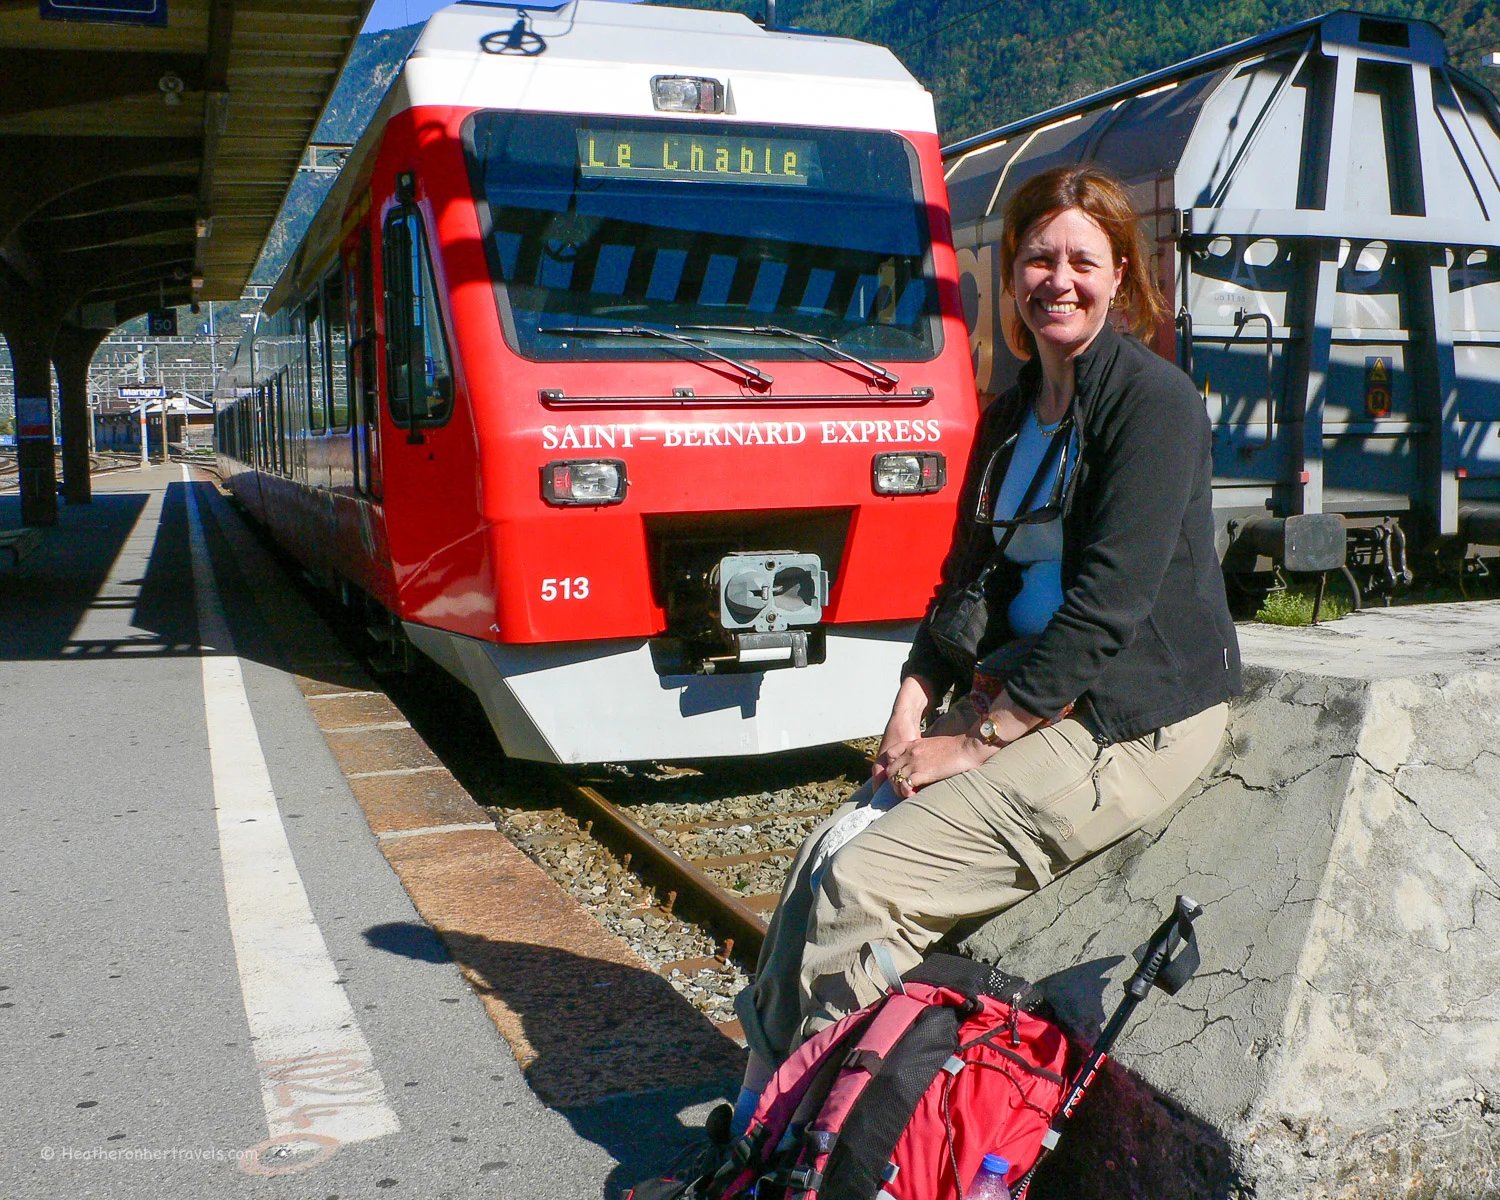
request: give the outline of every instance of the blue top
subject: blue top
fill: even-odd
[[[987,1153],[983,1158],[981,1170],[987,1172],[1000,1175],[1007,1175],[1011,1168],[1009,1161],[1001,1155],[993,1153]]]
[[[1058,520],[1018,527],[1005,551],[1006,559],[1022,566],[1022,588],[1010,603],[1007,616],[1016,636],[1040,635],[1062,602],[1061,570],[1062,548],[1062,521]],[[1058,425],[1041,426],[1032,408],[1023,423],[995,503],[994,519],[1012,520],[1045,454]],[[1044,507],[1051,499],[1062,458],[1059,454],[1057,464],[1040,483],[1030,510]],[[1074,444],[1068,447],[1068,472],[1070,478],[1077,460],[1076,429],[1069,435]],[[995,535],[997,543],[1005,531],[996,528]]]

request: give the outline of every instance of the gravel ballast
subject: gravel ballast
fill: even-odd
[[[779,893],[797,844],[855,790],[866,770],[858,747],[840,746],[761,760],[741,759],[689,768],[639,764],[592,769],[588,783],[621,807],[668,848],[685,859],[726,859],[782,850],[759,862],[699,863],[705,874],[727,890],[746,897]],[[724,947],[701,927],[665,909],[667,897],[646,883],[563,808],[487,806],[499,829],[608,929],[624,939],[641,958],[668,978],[674,988],[716,1024],[734,1019],[733,998],[749,979],[743,964],[722,957]],[[683,960],[714,960],[712,967],[690,961]]]

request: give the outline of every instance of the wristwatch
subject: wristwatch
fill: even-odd
[[[1001,735],[998,727],[992,718],[986,717],[979,725],[978,732],[980,739],[986,743],[997,748],[1003,747],[1006,743]]]

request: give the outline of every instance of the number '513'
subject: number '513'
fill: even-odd
[[[590,593],[590,582],[588,577],[545,578],[541,584],[541,599],[545,602],[551,602],[559,599],[568,600],[581,600],[587,598]]]

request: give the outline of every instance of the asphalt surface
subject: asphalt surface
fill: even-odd
[[[322,1151],[245,1159],[244,1150],[268,1142],[268,1123],[228,911],[210,760],[182,471],[174,466],[101,477],[92,506],[65,507],[46,544],[16,570],[0,569],[0,1075],[0,1194],[9,1197],[499,1197],[544,1199],[614,1195],[690,1135],[713,1094],[646,1094],[568,1112],[550,1111],[531,1093],[508,1047],[392,873],[291,676],[281,668],[220,527],[234,516],[200,484],[205,537],[285,833],[312,912],[400,1130]],[[19,523],[15,496],[0,497],[0,529]],[[246,1161],[287,1173],[249,1174]]]

